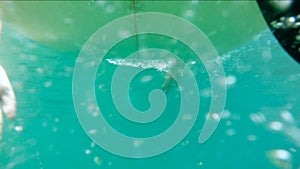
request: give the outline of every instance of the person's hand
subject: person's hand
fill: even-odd
[[[0,66],[0,140],[2,136],[2,132],[3,120],[2,113],[3,113],[8,117],[6,118],[12,119],[15,117],[16,113],[16,100],[15,95],[9,80],[5,71],[1,65]]]

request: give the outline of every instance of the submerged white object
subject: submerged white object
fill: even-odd
[[[9,119],[14,118],[16,114],[16,99],[12,86],[6,73],[2,66],[0,64],[0,111],[2,111]],[[2,123],[1,121],[0,123]]]

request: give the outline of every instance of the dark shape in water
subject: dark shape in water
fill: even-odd
[[[258,4],[267,23],[271,30],[282,46],[294,59],[300,63],[300,1],[297,0],[293,1],[270,0],[266,1],[261,1],[257,0]]]

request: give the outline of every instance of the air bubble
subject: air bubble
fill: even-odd
[[[202,166],[203,164],[202,160],[201,162],[200,160],[197,164],[198,166]]]
[[[144,76],[141,78],[141,82],[144,83],[145,83],[150,81],[154,78],[150,75],[146,76]]]
[[[14,130],[18,132],[22,132],[23,130],[23,126],[16,126],[15,125]]]
[[[283,124],[282,123],[277,121],[272,121],[274,122],[269,123],[269,128],[276,131],[281,131],[283,128]]]
[[[97,132],[97,130],[96,129],[92,129],[88,131],[90,135],[91,134],[96,134]]]
[[[225,119],[229,118],[231,113],[229,110],[224,110],[223,113],[222,118]]]
[[[39,74],[43,74],[44,73],[44,69],[40,67],[36,68],[36,70]]]
[[[261,123],[266,121],[266,120],[265,116],[261,113],[256,113],[258,114],[253,113],[251,114],[250,115],[250,119],[255,123]]]
[[[189,65],[193,65],[196,64],[196,61],[192,61],[188,62]]]
[[[287,111],[282,111],[280,114],[283,119],[288,122],[294,122],[294,119],[291,113]]]
[[[230,121],[226,121],[226,126],[231,126],[232,122]]]
[[[214,113],[210,116],[215,120],[219,120],[220,119],[220,115],[216,113]]]
[[[230,86],[235,84],[236,82],[236,77],[232,75],[231,75],[227,77],[226,77],[225,81],[227,86]]]
[[[281,149],[277,150],[276,150],[272,153],[274,153],[274,157],[275,155],[278,159],[285,160],[289,160],[291,156],[291,155],[288,151]]]
[[[59,123],[60,119],[59,118],[55,118],[54,121],[57,123]]]
[[[287,21],[290,23],[288,24],[291,24],[295,22],[296,20],[296,18],[292,16],[293,17],[289,17]]]
[[[51,82],[53,81],[48,81],[44,83],[44,87],[47,88],[51,87],[53,83]]]
[[[182,142],[182,146],[186,146],[191,142],[189,140],[185,140]]]
[[[99,85],[98,86],[99,91],[100,90],[104,90],[105,86],[105,84],[101,84]]]
[[[284,27],[284,24],[281,22],[273,21],[272,23],[271,21],[271,25],[274,29],[278,29]]]
[[[194,16],[194,12],[191,10],[187,10],[189,11],[186,11],[185,15],[188,17],[193,17]]]
[[[228,136],[232,136],[236,134],[236,131],[233,129],[228,129],[227,131],[226,129],[226,133]]]
[[[299,28],[300,26],[300,22],[297,22],[293,24],[293,28]]]
[[[91,154],[91,150],[90,149],[86,149],[85,152],[86,156],[87,155]]]
[[[94,160],[95,164],[100,165],[101,165],[103,161],[102,160],[100,157],[96,156],[95,155]]]

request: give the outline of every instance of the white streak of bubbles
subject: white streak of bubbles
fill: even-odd
[[[107,62],[114,65],[132,67],[141,68],[145,69],[152,68],[156,69],[160,71],[164,71],[168,72],[174,63],[172,60],[167,60],[169,59],[163,60],[159,59],[155,60],[137,59],[129,59],[115,58],[113,59],[106,59]]]

